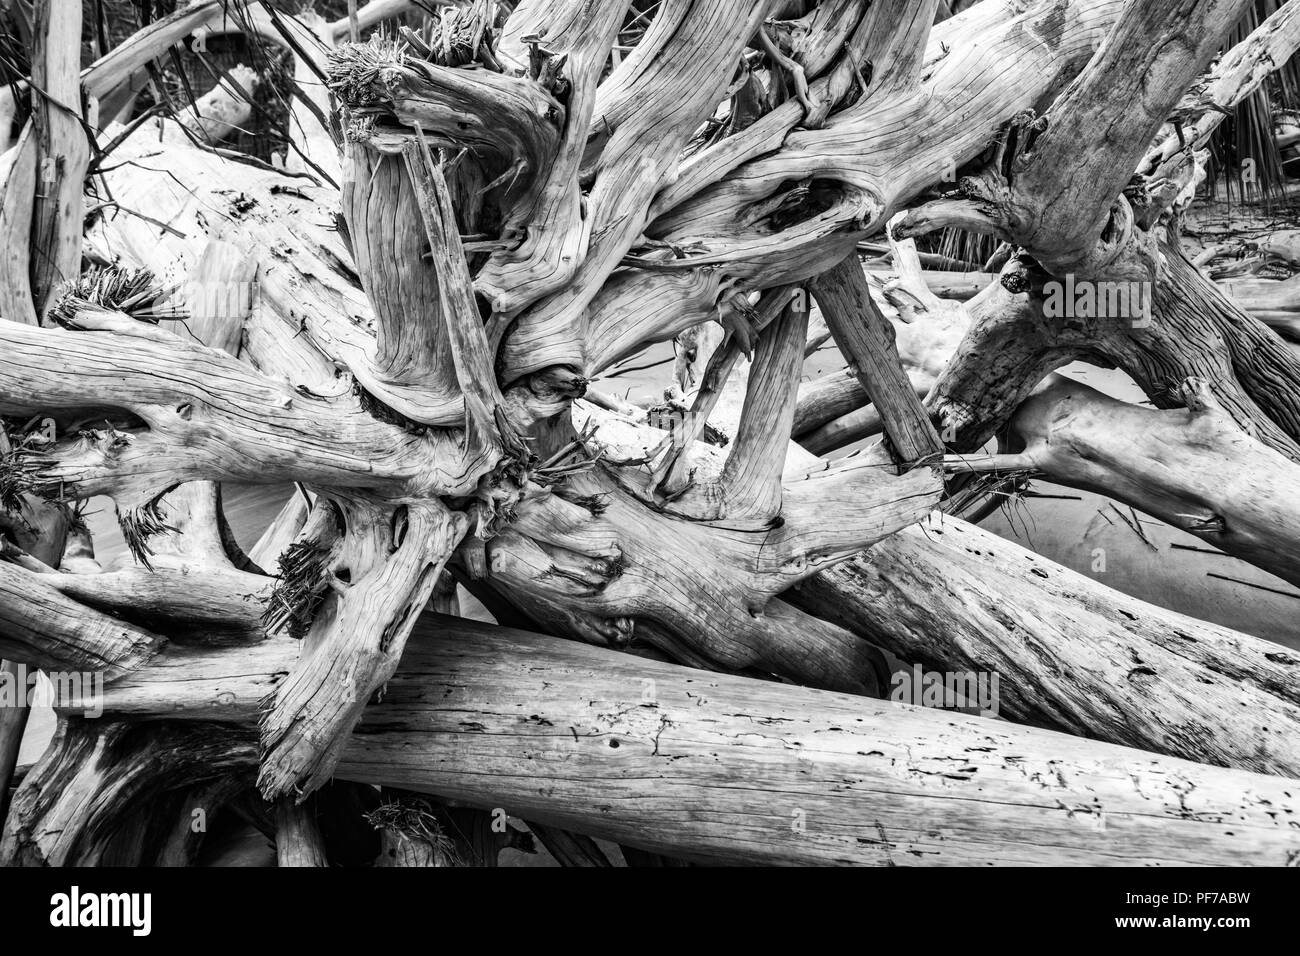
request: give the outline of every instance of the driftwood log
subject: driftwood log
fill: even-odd
[[[692,670],[536,634],[430,615],[422,619],[382,703],[372,704],[345,747],[337,771],[342,778],[434,793],[699,862],[861,864],[1027,864],[1105,862],[1115,864],[1294,862],[1300,839],[1288,821],[1297,809],[1292,785],[1282,778],[1215,768],[967,715]],[[147,816],[158,797],[238,769],[251,777],[257,759],[251,731],[265,687],[260,674],[289,667],[298,651],[292,641],[276,639],[241,653],[175,648],[107,692],[105,721],[70,718],[51,753],[20,790],[1,852],[6,862],[99,863],[115,838],[109,820]],[[103,748],[116,759],[89,768],[78,759],[85,747]],[[190,762],[186,750],[198,734],[209,742]],[[153,745],[167,747],[168,761],[155,761]],[[140,734],[151,725],[159,729],[147,746]]]

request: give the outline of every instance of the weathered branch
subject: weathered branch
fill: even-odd
[[[0,320],[36,325],[37,319],[30,283],[33,197],[38,188],[37,140],[33,125],[29,122],[24,128],[16,144],[0,156],[0,265],[6,278],[0,285]]]
[[[1038,120],[1027,114],[1013,120],[998,147],[993,164],[979,176],[961,180],[958,196],[941,199],[903,218],[896,228],[902,237],[950,224],[992,234],[1023,247],[1054,275],[1074,274],[1084,279],[1143,280],[1154,274],[1158,250],[1122,191],[1158,130],[1192,80],[1201,72],[1244,7],[1243,0],[1206,0],[1188,5],[1175,0],[1129,3],[1085,69]],[[1087,150],[1078,149],[1085,142],[1103,145]]]
[[[0,411],[10,414],[64,413],[70,422],[103,422],[91,409],[113,408],[137,417],[144,427],[110,427],[85,434],[62,432],[59,443],[44,453],[49,462],[41,477],[44,488],[74,497],[111,494],[123,512],[145,507],[176,484],[200,478],[268,483],[298,480],[325,485],[361,486],[392,495],[469,492],[493,461],[463,451],[454,433],[435,429],[414,431],[373,418],[347,384],[330,396],[306,392],[260,374],[245,363],[135,319],[86,304],[74,314],[78,330],[41,329],[10,323],[0,324],[0,343],[9,358],[0,369]]]
[[[397,667],[412,627],[429,599],[445,563],[468,528],[469,520],[434,500],[399,506],[396,510],[358,501],[344,503],[338,513],[346,529],[320,572],[331,593],[315,611],[304,639],[303,653],[286,680],[277,687],[273,706],[262,722],[263,753],[258,786],[269,801],[295,795],[300,800],[330,778],[348,730],[357,723],[369,697],[381,689]]]
[[[1154,284],[1118,282],[1087,283],[1059,282],[1048,290],[1042,274],[1018,259],[1007,263],[1000,282],[989,286],[967,305],[972,325],[926,400],[937,421],[957,437],[948,444],[969,452],[998,430],[1046,375],[1076,359],[1120,367],[1132,377],[1158,408],[1178,406],[1177,387],[1188,378],[1204,378],[1217,401],[1242,428],[1250,429],[1265,445],[1300,461],[1300,361],[1278,336],[1245,312],[1171,246],[1166,246]],[[1046,295],[1053,297],[1052,315],[1046,315]]]
[[[103,673],[105,681],[112,681],[146,662],[164,643],[158,636],[104,614],[90,610],[41,581],[41,576],[0,561],[0,655],[5,659],[49,670]]]
[[[781,512],[781,481],[797,395],[797,381],[802,364],[807,325],[806,305],[800,292],[797,306],[784,294],[766,305],[776,315],[761,333],[738,426],[723,469],[716,480],[692,484],[689,476],[683,482],[681,476],[688,460],[686,452],[699,436],[719,393],[715,385],[728,374],[740,347],[734,337],[723,344],[705,374],[705,381],[679,434],[674,435],[658,489],[670,499],[670,511],[699,520],[717,521],[733,528],[760,528],[770,526]]]
[[[438,260],[426,257],[429,242],[421,229],[411,227],[420,221],[419,199],[401,156],[384,155],[359,142],[349,142],[345,159],[342,203],[357,271],[375,314],[374,372],[387,383],[421,387],[431,404],[453,406],[459,400],[441,303]]]
[[[9,801],[9,795],[22,742],[30,714],[30,708],[26,695],[27,687],[18,688],[20,699],[8,702],[8,706],[0,708],[0,826],[4,825]],[[6,660],[0,660],[0,681],[18,683],[22,670],[17,663]]]
[[[650,234],[681,247],[705,247],[705,251],[678,259],[677,268],[721,265],[733,279],[767,285],[801,281],[847,254],[856,239],[881,227],[901,204],[984,150],[997,128],[1070,80],[1093,53],[1096,42],[1113,24],[1119,8],[1112,2],[1087,0],[1062,8],[1041,1],[1009,16],[1005,8],[978,5],[932,29],[920,85],[909,89],[871,85],[826,128],[797,131],[763,144],[765,155],[733,168],[723,180],[701,191],[655,222]],[[791,183],[824,182],[816,208],[826,210],[792,224],[782,218],[780,231],[774,233],[771,217],[802,197],[788,191]],[[927,137],[907,143],[908,163],[893,162],[905,129],[927,128]],[[990,70],[990,63],[1016,63],[1016,70]]]
[[[451,198],[442,171],[434,162],[430,150],[421,136],[416,142],[408,145],[403,154],[406,168],[413,185],[430,252],[439,274],[438,290],[452,372],[465,404],[469,426],[476,440],[486,443],[498,437],[495,414],[503,399],[493,368],[493,356],[474,296],[473,282],[460,238],[452,231],[456,220]]]
[[[872,299],[862,267],[855,255],[851,255],[815,279],[813,289],[836,342],[862,387],[872,399],[903,470],[942,455],[943,445],[900,362],[893,328]]]
[[[32,209],[31,260],[31,288],[36,314],[43,316],[58,285],[79,275],[83,222],[83,182],[89,157],[89,145],[82,124],[81,91],[79,77],[82,10],[77,4],[44,3],[37,5],[35,29],[36,46],[32,56],[33,106],[32,110],[37,186]]]
[[[1202,149],[1213,133],[1234,108],[1259,88],[1278,67],[1288,62],[1300,46],[1300,7],[1290,3],[1284,3],[1243,41],[1227,52],[1211,71],[1203,89],[1197,93],[1194,114],[1180,118],[1183,129],[1170,134],[1148,152],[1139,167],[1139,172],[1154,177],[1171,175],[1173,162],[1189,149]]]
[[[766,291],[751,309],[743,296],[736,297],[726,305],[736,313],[736,330],[726,336],[706,355],[697,355],[695,364],[702,367],[698,384],[694,387],[690,410],[683,414],[681,422],[671,430],[670,440],[654,466],[657,491],[671,501],[688,490],[694,480],[690,452],[696,442],[703,438],[706,427],[741,357],[749,348],[749,340],[760,334],[789,308],[792,297],[799,294],[798,290],[787,287]],[[784,463],[784,442],[780,449]],[[697,331],[696,343],[703,338]]]
[[[724,0],[666,0],[639,44],[598,88],[592,129],[600,133],[597,156],[591,160],[595,178],[586,203],[591,239],[584,259],[568,285],[520,314],[502,353],[508,380],[557,363],[582,368],[586,362],[581,324],[583,313],[645,228],[651,201],[688,138],[713,111],[732,76],[740,53],[771,5],[765,1],[746,4],[738,17]],[[540,336],[550,339],[558,351],[541,357],[528,351],[523,343]]]
[[[500,52],[521,66],[529,67],[529,50],[536,50],[552,70],[557,63],[567,89],[559,144],[552,155],[541,157],[537,178],[526,197],[510,208],[501,231],[506,247],[493,252],[476,277],[476,285],[497,313],[514,313],[569,283],[583,260],[592,235],[590,219],[583,216],[578,174],[595,109],[600,81],[629,3],[625,0],[532,0],[515,7],[503,31]]]
[[[1300,487],[1300,466],[1243,432],[1218,405],[1204,381],[1188,380],[1178,391],[1187,409],[1158,411],[1113,400],[1080,383],[1054,375],[1014,414],[1010,430],[1024,446],[1022,467],[1037,469],[1057,483],[1093,490],[1122,501],[1294,583],[1300,584],[1300,513],[1293,489]]]

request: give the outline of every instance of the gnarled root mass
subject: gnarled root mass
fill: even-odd
[[[1210,68],[1243,0],[983,2],[937,24],[938,0],[530,0],[433,6],[377,0],[342,22],[202,0],[156,22],[81,71],[76,4],[37,4],[30,116],[0,170],[0,675],[24,666],[99,674],[108,720],[84,719],[85,696],[62,702],[57,739],[17,790],[0,845],[6,863],[190,863],[201,851],[185,815],[232,810],[274,838],[279,864],[485,865],[529,837],[492,828],[480,807],[508,806],[566,863],[608,864],[593,835],[677,859],[742,863],[1294,862],[1300,660],[1259,640],[1142,604],[996,539],[956,516],[1006,480],[1036,475],[1114,496],[1299,585],[1300,519],[1290,498],[1300,457],[1300,360],[1184,258],[1177,237],[1217,121],[1300,45],[1296,0]],[[266,165],[211,142],[231,125],[135,112],[143,72],[182,39],[237,30],[288,51],[297,83],[284,162]],[[895,662],[1000,675],[1003,718],[941,715],[888,702]],[[997,237],[999,276],[961,306],[928,289],[913,238],[948,226]],[[678,336],[680,381],[658,416],[588,386],[623,360]],[[225,520],[221,483],[295,488],[279,517],[246,552]],[[1156,409],[1113,401],[1050,373],[1080,358],[1129,372]],[[80,502],[111,498],[129,555],[115,568],[97,563]],[[1137,312],[1061,314],[1060,284],[1135,286]],[[246,115],[238,99],[259,77],[239,68],[205,99],[212,120]],[[884,229],[898,277],[882,287],[857,258],[859,243]],[[424,613],[457,609],[459,581],[513,631]],[[0,721],[0,797],[6,796],[25,716]],[[801,385],[806,356],[832,340],[849,368]],[[883,439],[835,459],[815,457],[875,433]],[[1172,114],[1190,131],[1176,147],[1159,130]],[[317,824],[329,812],[353,822],[348,834]]]

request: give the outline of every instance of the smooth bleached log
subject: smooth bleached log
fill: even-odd
[[[554,638],[426,614],[380,704],[371,705],[345,748],[337,773],[342,778],[427,792],[664,854],[703,862],[838,864],[1283,864],[1300,854],[1300,832],[1290,824],[1300,800],[1292,780],[1211,767],[995,720],[682,668]],[[208,719],[223,669],[232,713],[245,713],[264,691],[257,679],[242,677],[250,652],[243,657],[196,653],[184,668],[174,661],[168,717]],[[141,716],[159,701],[146,672],[106,690],[107,716]]]

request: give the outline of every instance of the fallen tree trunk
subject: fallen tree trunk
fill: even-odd
[[[1219,769],[976,717],[685,669],[565,641],[456,619],[425,615],[381,704],[372,704],[345,749],[337,772],[345,779],[394,785],[508,812],[653,851],[703,862],[907,865],[972,864],[1212,864],[1293,862],[1300,851],[1300,834],[1288,821],[1300,801],[1288,780]],[[104,702],[108,717],[164,716],[186,727],[226,706],[230,719],[251,720],[265,688],[246,675],[248,658],[278,654],[273,641],[242,655],[172,648],[152,667],[107,689]],[[62,762],[56,748],[23,784],[0,853],[4,859],[76,860],[77,826],[56,834],[40,822],[53,768]],[[156,785],[174,785],[203,773],[198,766],[178,769]]]
[[[907,530],[795,588],[789,596],[803,608],[837,622],[897,656],[936,671],[999,673],[1002,713],[1010,719],[1164,754],[1288,777],[1300,777],[1300,656],[1283,647],[1138,601],[959,519],[937,516],[920,527]],[[1093,556],[1105,567],[1105,553]]]

